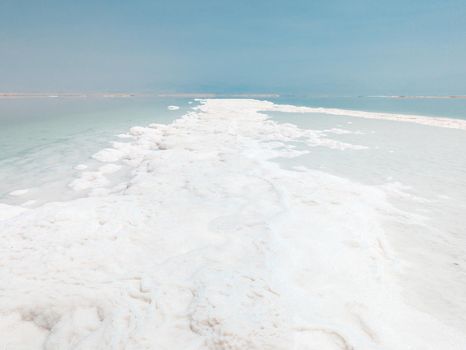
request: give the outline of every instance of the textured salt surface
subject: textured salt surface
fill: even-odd
[[[300,108],[253,100],[205,100],[197,109],[171,124],[131,128],[125,143],[117,142],[93,156],[103,164],[95,171],[84,170],[70,185],[75,191],[89,190],[89,197],[29,209],[0,205],[0,335],[0,344],[9,349],[402,349],[464,349],[466,345],[465,320],[456,328],[448,322],[452,315],[439,316],[420,311],[407,301],[398,272],[404,268],[404,259],[389,243],[385,221],[402,228],[424,225],[422,217],[394,208],[387,199],[387,192],[403,192],[403,188],[369,186],[303,167],[289,171],[272,160],[277,157],[292,158],[310,151],[294,149],[292,141],[300,140],[313,149],[317,146],[340,151],[365,152],[367,147],[331,139],[327,134],[344,135],[342,129],[319,131],[301,129],[291,124],[272,122],[261,111],[299,112]],[[123,168],[131,169],[129,178],[116,185],[108,179]],[[445,266],[435,273],[441,274],[450,268]]]

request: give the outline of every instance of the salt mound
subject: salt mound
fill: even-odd
[[[19,189],[21,190],[16,190],[9,193],[10,196],[21,196],[28,193],[29,191],[29,189]]]

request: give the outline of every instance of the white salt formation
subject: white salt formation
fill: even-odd
[[[29,189],[19,189],[21,190],[16,190],[9,193],[10,196],[21,196],[27,194],[29,191]]]
[[[347,134],[341,128],[320,132],[271,121],[261,111],[296,111],[296,107],[251,100],[204,100],[197,109],[171,124],[131,128],[128,143],[117,142],[93,156],[103,164],[95,171],[85,171],[69,185],[77,191],[90,190],[90,196],[72,201],[49,203],[34,209],[0,205],[0,349],[129,349],[224,349],[235,350],[296,349],[335,350],[339,349],[452,350],[466,349],[466,319],[450,310],[448,304],[461,311],[466,307],[465,293],[439,301],[432,312],[427,312],[406,297],[407,290],[421,305],[429,300],[429,290],[409,287],[398,275],[408,267],[402,251],[391,246],[391,229],[406,230],[427,227],[423,217],[395,208],[387,199],[388,193],[403,192],[402,186],[369,186],[303,167],[285,169],[272,158],[292,158],[310,151],[294,148],[293,142],[299,140],[311,147],[312,153],[331,148],[340,152],[367,152],[367,147],[330,139],[326,134]],[[441,264],[431,271],[428,266],[414,281],[418,286],[445,282],[440,276],[463,267]],[[130,178],[116,185],[107,177],[130,168]],[[465,285],[457,281],[443,287],[452,291],[465,291]],[[444,251],[428,252],[443,257]]]
[[[371,112],[351,110],[330,108],[297,106],[275,105],[275,108],[270,108],[279,111],[301,113],[314,113],[323,114],[370,119],[386,120],[415,123],[425,125],[440,127],[466,130],[466,120],[440,117],[434,117],[415,115],[375,112]]]
[[[73,168],[76,170],[83,170],[87,169],[87,165],[83,164],[79,164]]]

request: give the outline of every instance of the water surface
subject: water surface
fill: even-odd
[[[0,99],[0,179],[0,198],[2,202],[18,204],[28,199],[28,195],[17,198],[7,195],[12,191],[33,188],[41,187],[41,194],[51,199],[61,199],[66,198],[63,191],[68,194],[65,184],[74,174],[74,166],[89,160],[91,155],[103,148],[108,146],[110,141],[115,140],[115,135],[126,132],[130,127],[137,125],[145,126],[151,123],[168,123],[184,114],[189,105],[187,99],[147,98],[60,98]],[[166,109],[170,105],[180,105],[181,109],[173,111]]]

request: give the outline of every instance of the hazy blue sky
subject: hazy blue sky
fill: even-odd
[[[345,94],[436,93],[441,94],[466,93],[466,0],[340,0],[281,0],[233,1],[211,0],[188,1],[128,0],[124,1],[82,0],[0,0],[0,90],[38,91],[43,90],[75,91],[80,90],[193,91],[244,92],[255,91]]]

